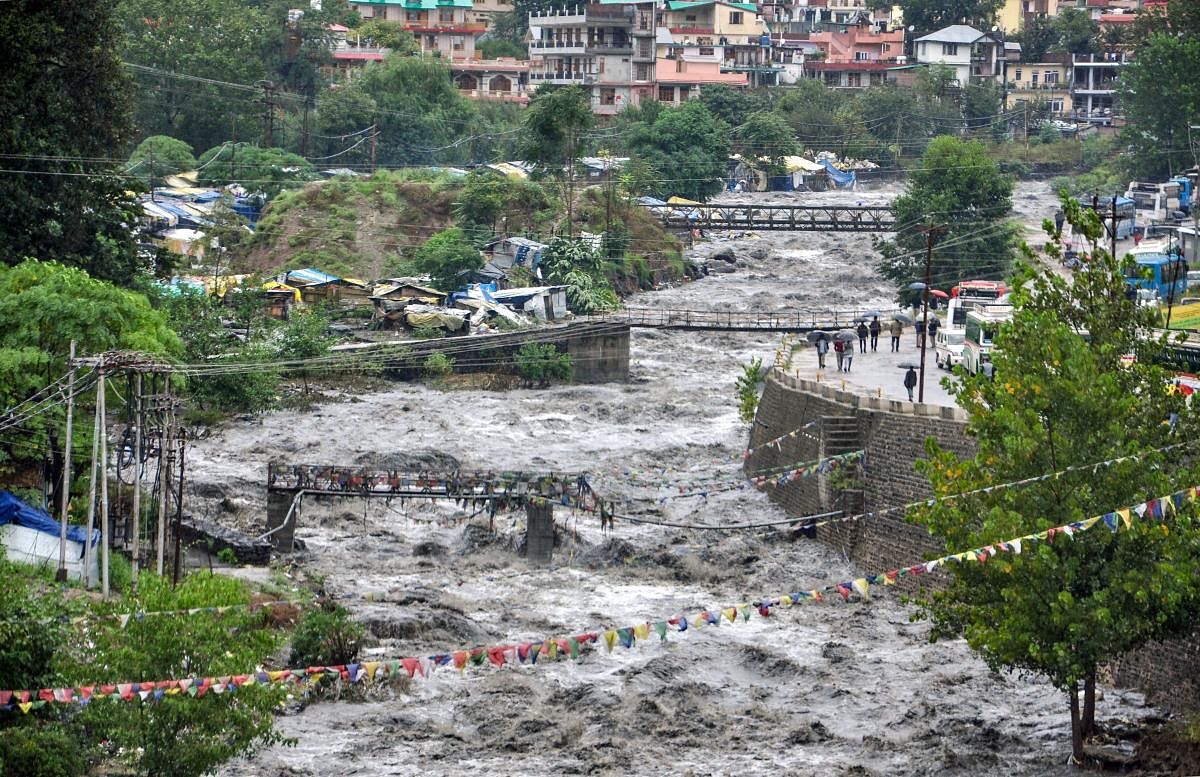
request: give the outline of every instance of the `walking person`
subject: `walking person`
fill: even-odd
[[[878,339],[882,328],[877,315],[872,320],[869,326],[870,342],[870,348],[872,352],[876,352]]]
[[[850,372],[851,365],[855,354],[853,342],[849,342],[847,345],[844,357],[844,369],[846,373]]]
[[[866,353],[867,347],[867,341],[869,333],[869,330],[865,322],[860,322],[856,330],[859,340],[859,345],[860,353]]]
[[[818,369],[825,369],[826,365],[825,361],[829,348],[828,338],[823,335],[816,339],[815,346],[818,358]]]
[[[904,326],[900,320],[893,319],[889,326],[889,331],[891,339],[891,352],[899,352],[900,340]]]
[[[927,332],[930,342],[934,345],[936,345],[936,337],[940,324],[940,319],[937,315],[930,318],[928,325]]]
[[[914,398],[913,393],[918,381],[918,377],[916,371],[911,367],[909,367],[904,377],[903,384],[907,391],[909,401],[913,401]]]
[[[841,372],[843,369],[843,364],[846,350],[844,341],[840,339],[834,339],[833,347],[837,364],[837,371]]]
[[[914,326],[916,335],[916,347],[920,348],[924,345],[926,324],[923,319],[917,319]]]

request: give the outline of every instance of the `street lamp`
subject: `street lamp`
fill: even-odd
[[[929,290],[928,284],[924,282],[914,282],[909,284],[908,289],[922,292],[922,306],[923,310],[922,317],[920,362],[919,363],[919,385],[918,403],[924,403],[924,385],[926,354],[926,346],[928,335],[928,312]]]

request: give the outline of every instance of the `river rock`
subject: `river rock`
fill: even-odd
[[[728,247],[723,247],[713,254],[711,255],[710,259],[714,261],[719,261],[729,263],[734,263],[737,258],[732,248]]]

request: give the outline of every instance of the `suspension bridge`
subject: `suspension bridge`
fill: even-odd
[[[760,204],[726,202],[713,204],[644,205],[657,216],[665,227],[679,229],[768,231],[895,232],[895,218],[889,205],[846,205]]]

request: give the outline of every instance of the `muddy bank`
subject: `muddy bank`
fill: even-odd
[[[889,592],[867,603],[805,605],[735,625],[704,628],[573,662],[441,672],[407,691],[364,703],[321,703],[280,719],[282,733],[300,738],[296,748],[277,748],[226,768],[228,775],[374,775],[486,773],[710,773],[1067,775],[1068,725],[1065,698],[1043,682],[993,674],[959,641],[929,645],[926,631]],[[709,525],[786,517],[760,494],[746,488],[679,498],[676,483],[646,486],[645,481],[701,479],[736,481],[747,428],[737,417],[734,381],[743,363],[757,355],[769,362],[778,338],[772,335],[638,331],[634,336],[631,384],[565,387],[542,390],[440,392],[418,385],[398,385],[300,413],[239,421],[191,447],[188,465],[196,501],[231,524],[262,526],[266,462],[369,463],[425,450],[451,455],[465,467],[589,471],[601,492],[638,500],[639,509],[688,523]],[[620,523],[605,535],[591,516],[558,513],[565,534],[551,569],[529,570],[515,550],[522,516],[498,516],[494,528],[453,506],[351,501],[305,505],[297,574],[320,578],[329,593],[373,597],[346,604],[376,635],[372,657],[400,657],[630,625],[820,585],[860,573],[834,548],[746,533],[665,529]],[[703,257],[732,248],[735,269],[632,300],[646,306],[780,310],[889,305],[894,290],[874,273],[869,235],[776,234],[715,240],[696,250]],[[1135,718],[1151,712],[1136,694],[1105,693],[1099,715]],[[1032,219],[1049,193],[1034,188],[1022,202]],[[822,194],[820,198],[890,198],[894,191]]]

